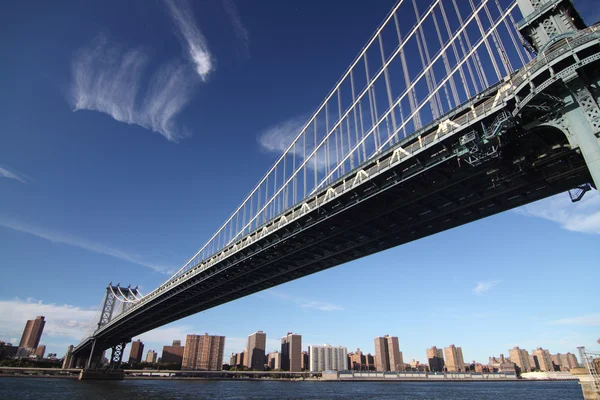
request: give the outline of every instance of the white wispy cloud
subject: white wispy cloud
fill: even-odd
[[[0,177],[16,180],[20,182],[25,184],[29,182],[31,180],[28,178],[24,175],[17,172],[13,170],[9,170],[7,167],[0,165]]]
[[[15,220],[4,216],[0,216],[0,226],[39,237],[54,243],[60,243],[115,258],[150,268],[156,271],[164,274],[168,274],[172,273],[173,268],[146,261],[141,255],[90,241],[76,237],[57,231],[41,227]]]
[[[233,0],[223,0],[222,4],[231,21],[236,35],[238,39],[241,43],[243,47],[245,55],[249,57],[249,33],[242,21],[237,8]]]
[[[478,282],[476,286],[472,289],[473,293],[477,295],[480,295],[489,290],[493,287],[497,285],[502,282],[499,280],[493,280],[491,281],[482,281]]]
[[[559,325],[569,325],[592,326],[600,326],[600,313],[596,313],[594,314],[590,314],[573,317],[559,319],[550,322],[550,324]]]
[[[183,127],[177,125],[175,118],[189,102],[196,79],[193,74],[184,64],[173,62],[161,65],[146,83],[144,79],[146,68],[149,58],[142,49],[125,49],[109,45],[105,37],[99,37],[90,45],[81,49],[75,54],[72,64],[72,80],[69,99],[74,110],[88,110],[102,112],[121,122],[137,125],[161,134],[169,140],[175,142],[184,137],[189,136],[189,132]],[[147,90],[141,88],[142,83],[148,84]]]
[[[200,76],[202,80],[206,80],[210,72],[214,70],[215,66],[212,55],[209,51],[206,40],[197,26],[193,16],[193,12],[188,1],[184,0],[177,1],[173,0],[165,0],[166,5],[168,6],[169,12],[183,39],[187,48],[188,54],[191,60],[195,65],[196,72]]]
[[[281,155],[299,134],[307,121],[307,116],[300,116],[285,120],[270,127],[261,133],[258,137],[258,142],[262,149],[268,152]],[[327,166],[329,158],[329,166],[336,165],[336,148],[333,142],[333,136],[331,136],[329,148],[324,144],[316,151],[316,168],[320,171],[324,170]],[[298,159],[303,161],[305,156],[311,155],[315,148],[315,143],[313,134],[306,134],[306,140],[302,139],[297,141],[294,147],[290,150],[290,154],[295,154]],[[307,163],[308,169],[315,169],[315,155]],[[317,129],[320,133],[318,146],[323,135],[325,127],[319,124]],[[342,148],[339,153],[347,153],[349,146],[345,140]],[[327,151],[330,155],[327,159]]]
[[[600,193],[594,189],[585,194],[580,202],[572,203],[567,193],[559,194],[543,200],[527,205],[521,207],[515,210],[516,213],[529,217],[535,217],[545,219],[559,224],[565,229],[570,231],[594,234],[600,234]]]
[[[46,321],[44,329],[41,343],[47,342],[47,336],[69,339],[73,343],[77,342],[81,339],[96,315],[96,310],[83,308],[71,305],[46,303],[32,299],[20,299],[16,298],[11,300],[0,300],[0,337],[11,338],[11,343],[16,344],[13,338],[18,338],[22,334],[26,321],[30,319],[35,319],[36,316],[44,316]]]
[[[306,123],[306,119],[302,117],[295,117],[276,124],[267,129],[259,135],[258,141],[262,148],[270,152],[279,153],[284,152],[287,148],[298,135]],[[300,153],[303,149],[300,149],[298,152]]]
[[[267,295],[278,298],[278,299],[291,302],[301,307],[301,308],[318,310],[321,311],[340,311],[345,309],[338,305],[313,299],[306,298],[302,297],[291,296],[280,292],[270,290],[265,292]]]

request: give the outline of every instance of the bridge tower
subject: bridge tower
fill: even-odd
[[[529,128],[546,126],[558,128],[567,136],[569,143],[573,149],[579,149],[587,165],[596,188],[600,189],[600,74],[597,70],[579,67],[583,58],[591,56],[584,52],[573,52],[562,65],[560,70],[552,67],[547,67],[551,76],[561,75],[559,80],[563,90],[552,89],[553,94],[561,98],[562,107],[550,113],[546,117],[531,124]],[[539,60],[543,62],[545,50],[551,50],[554,45],[568,38],[574,38],[586,25],[570,0],[516,0],[524,18],[517,23],[517,27],[532,52],[536,53]],[[531,91],[536,91],[535,80],[533,76],[530,83]]]
[[[105,326],[114,318],[116,313],[127,311],[141,295],[138,288],[122,287],[118,284],[116,286],[111,283],[106,287],[106,293],[103,300],[99,320],[96,326],[98,330]],[[109,346],[111,353],[107,370],[116,370],[120,369],[123,353],[127,343],[131,339],[122,340],[112,343],[100,343],[94,338],[89,354],[86,357],[84,366],[86,370],[96,370],[101,364],[101,358],[105,349]]]
[[[522,35],[538,54],[548,45],[565,34],[573,33],[586,27],[578,12],[574,7],[570,0],[517,0],[520,9],[524,19],[519,22],[517,27]]]

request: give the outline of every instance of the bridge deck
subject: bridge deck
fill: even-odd
[[[253,293],[353,260],[556,194],[592,180],[582,156],[570,147],[565,136],[554,132],[525,131],[518,120],[501,133],[489,131],[502,115],[520,116],[523,109],[543,90],[564,90],[553,85],[561,77],[599,61],[600,52],[588,54],[576,64],[555,75],[548,73],[549,68],[564,59],[598,44],[600,40],[596,27],[556,44],[521,70],[381,153],[234,242],[209,258],[159,287],[140,302],[99,329],[94,335],[105,347],[128,340],[134,336],[159,326]],[[494,149],[495,154],[469,166],[463,151],[465,138],[473,132],[478,136],[486,137]],[[93,338],[87,338],[75,350],[76,354],[88,350]],[[530,92],[528,83],[540,77],[547,79]]]

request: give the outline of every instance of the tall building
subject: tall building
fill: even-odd
[[[577,359],[575,355],[569,352],[562,356],[564,357],[563,358],[564,366],[565,366],[569,369],[574,368],[578,368],[579,364]]]
[[[63,360],[62,369],[68,369],[73,367],[74,360],[73,355],[73,351],[74,347],[75,346],[72,345],[68,346],[68,349]]]
[[[266,334],[260,330],[248,336],[248,340],[247,347],[245,357],[245,366],[252,370],[264,370],[264,365],[266,345]]]
[[[523,357],[525,365],[526,366],[528,371],[533,371],[534,368],[531,363],[531,358],[528,351],[524,349],[521,349],[521,353]]]
[[[245,366],[245,359],[247,352],[246,350],[243,351],[237,354],[236,361],[236,365],[242,367],[240,366]]]
[[[44,358],[45,352],[46,350],[46,346],[44,345],[40,345],[36,348],[35,355],[41,359]]]
[[[301,367],[302,371],[307,371],[311,368],[310,367],[309,355],[307,351],[303,351],[302,354],[302,360]]]
[[[145,361],[147,363],[152,363],[152,364],[156,363],[157,359],[157,354],[156,352],[152,350],[148,350],[147,355]]]
[[[564,356],[560,353],[558,353],[554,355],[551,354],[551,359],[553,366],[554,370],[563,370],[566,369],[562,367],[563,362],[563,358]]]
[[[376,370],[376,356],[372,356],[369,352],[366,356],[365,354],[365,359],[366,369],[370,371],[375,370]]]
[[[274,351],[274,352],[269,353],[267,357],[267,363],[268,367],[272,370],[282,370],[281,366],[281,362],[282,358],[280,353],[278,351]]]
[[[161,359],[161,363],[166,364],[182,364],[183,353],[184,351],[184,346],[181,346],[181,340],[174,340],[171,346],[163,346],[162,354]]]
[[[309,346],[309,354],[310,372],[316,372],[330,370],[344,371],[348,369],[347,360],[347,351],[346,347],[340,346],[333,346],[326,344],[322,346]]]
[[[288,332],[288,334],[281,339],[281,371],[300,372],[302,361],[301,359],[302,349],[301,341],[302,339],[301,335]]]
[[[452,372],[464,372],[465,368],[464,367],[464,360],[461,347],[457,347],[453,344],[448,347],[444,348],[445,362],[446,368],[447,366],[447,371]]]
[[[350,353],[349,356],[349,366],[348,364],[349,369],[356,370],[366,370],[366,362],[365,357],[360,349],[361,348],[357,348],[356,352]]]
[[[377,371],[404,371],[404,364],[402,354],[399,349],[398,337],[390,337],[388,334],[383,337],[375,337],[375,349],[377,360]]]
[[[237,358],[237,353],[232,353],[229,359],[229,365],[232,367],[236,366]]]
[[[136,341],[132,342],[131,347],[129,361],[130,363],[135,362],[139,363],[142,361],[144,346],[143,341],[142,343],[139,339]]]
[[[426,353],[430,371],[433,372],[440,372],[444,370],[444,365],[443,350],[439,348],[438,350],[436,346],[432,346],[432,347],[426,350]]]
[[[206,333],[203,335],[187,335],[183,354],[182,369],[217,370],[222,370],[225,340],[225,336],[213,336]]]
[[[35,349],[38,347],[39,343],[45,324],[44,316],[37,316],[35,320],[28,320],[25,327],[19,346],[19,347],[31,349]]]
[[[551,356],[549,351],[541,348],[538,348],[532,352],[537,359],[537,362],[539,366],[539,370],[543,372],[547,372],[554,371]]]
[[[540,364],[539,364],[537,356],[532,352],[530,355],[529,353],[530,366],[532,370],[533,371],[539,371],[540,369]]]
[[[521,372],[525,373],[526,372],[530,372],[531,370],[529,359],[529,355],[526,350],[520,349],[519,347],[515,347],[509,351],[509,355],[511,362],[515,364],[516,366],[520,368]]]

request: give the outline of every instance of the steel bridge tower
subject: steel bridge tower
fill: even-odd
[[[600,74],[592,69],[578,68],[583,54],[574,52],[572,57],[556,67],[550,67],[548,71],[551,77],[561,73],[560,84],[542,93],[545,96],[557,96],[558,107],[562,103],[563,107],[554,112],[550,112],[541,119],[530,124],[529,128],[556,127],[566,135],[572,148],[578,148],[584,158],[596,187],[600,190]],[[572,36],[579,30],[587,27],[570,0],[516,0],[524,17],[516,26],[534,52],[540,55],[562,39]],[[530,82],[531,91],[536,91],[535,79]]]

